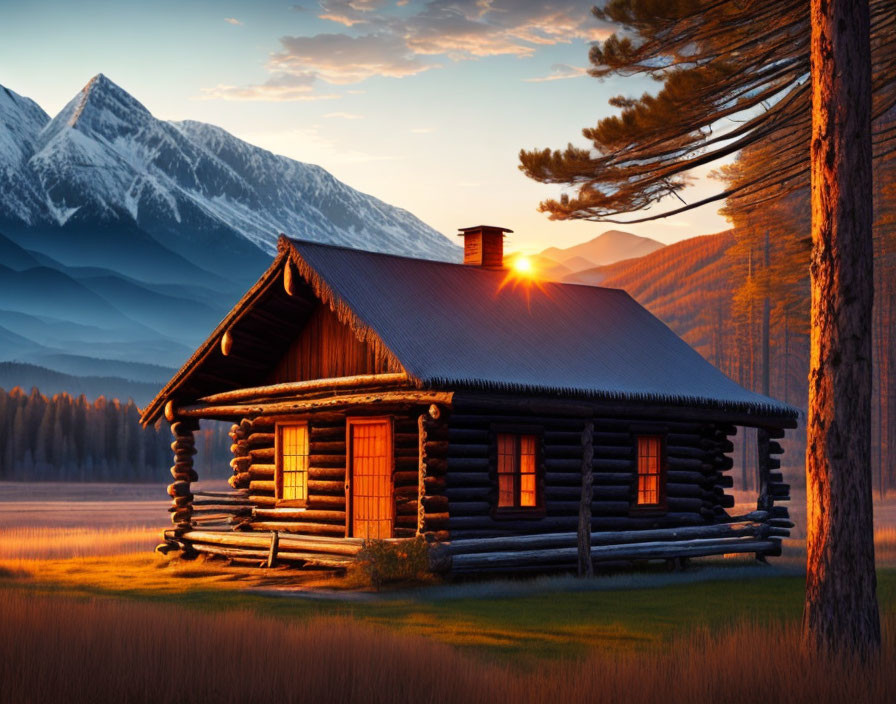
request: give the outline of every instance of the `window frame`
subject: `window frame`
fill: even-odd
[[[534,519],[543,518],[546,514],[544,502],[544,429],[540,426],[493,424],[490,429],[490,453],[489,472],[494,492],[491,511],[491,517],[497,520],[508,519]],[[499,434],[508,434],[518,436],[531,435],[535,440],[535,506],[499,506],[498,439]],[[521,467],[520,454],[521,443],[517,439],[516,446],[516,467],[515,476],[521,476],[520,465]],[[516,481],[515,502],[519,501],[519,487],[522,482]]]
[[[630,512],[640,514],[662,514],[668,511],[666,487],[668,466],[667,460],[666,437],[665,433],[651,432],[642,432],[634,431],[633,435],[635,462]],[[657,503],[638,503],[639,489],[639,483],[641,475],[640,466],[640,442],[642,438],[658,440],[657,477]]]
[[[310,444],[310,423],[306,420],[298,420],[294,421],[275,422],[275,469],[274,484],[275,506],[282,507],[307,508],[309,498],[310,464],[311,451]],[[304,427],[306,432],[307,454],[308,459],[305,471],[305,499],[282,499],[283,489],[283,453],[282,432],[285,427]]]

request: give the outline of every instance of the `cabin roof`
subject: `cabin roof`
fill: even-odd
[[[509,279],[508,271],[417,259],[281,238],[280,254],[253,290],[291,261],[306,284],[363,338],[380,345],[420,385],[694,406],[793,418],[799,413],[791,406],[747,390],[728,378],[623,290],[582,285]],[[239,308],[264,303],[250,292],[143,413],[144,423],[157,419],[165,400],[188,385],[192,366],[198,365],[216,343]],[[225,389],[204,387],[206,394]]]

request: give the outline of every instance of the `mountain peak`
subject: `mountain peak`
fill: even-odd
[[[643,256],[665,246],[658,241],[619,230],[608,230],[588,241],[565,249],[554,247],[544,250],[540,255],[578,270],[585,268],[585,264],[589,263],[593,266],[607,265],[621,260]]]
[[[85,114],[93,110],[101,110],[109,112],[119,119],[130,113],[139,113],[147,116],[151,116],[148,110],[132,96],[102,73],[98,73],[91,79],[62,112],[67,112],[72,103],[76,103],[68,116],[66,123],[73,127],[80,121]]]

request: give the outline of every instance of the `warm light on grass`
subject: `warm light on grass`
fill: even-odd
[[[592,648],[575,657],[514,662],[515,667],[412,634],[395,632],[381,624],[359,623],[346,617],[301,618],[269,617],[240,607],[210,613],[180,606],[9,591],[0,604],[0,678],[5,702],[215,702],[222,704],[254,702],[327,701],[397,704],[424,702],[477,704],[509,701],[521,704],[607,702],[643,702],[647,704],[683,704],[698,701],[748,704],[786,700],[792,704],[866,703],[891,701],[896,681],[896,670],[888,666],[896,655],[894,614],[884,614],[884,643],[880,666],[810,656],[801,649],[799,623],[732,623],[713,630],[698,628],[639,651],[606,653]],[[604,635],[594,631],[590,642],[598,645]]]

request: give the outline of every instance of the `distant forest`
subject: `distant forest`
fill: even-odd
[[[643,257],[603,267],[601,286],[623,288],[667,324],[712,363],[743,386],[805,409],[808,397],[811,222],[809,192],[801,190],[760,203],[729,198],[722,213],[729,218],[733,229],[722,234],[686,239]],[[875,166],[874,216],[875,296],[873,319],[873,420],[872,459],[875,491],[880,495],[896,491],[896,151],[877,155]],[[742,152],[735,163],[722,168],[716,176],[730,186],[754,178],[769,164],[775,144],[763,144]],[[747,442],[736,441],[734,474],[737,488],[756,489],[754,431],[747,431]],[[788,480],[801,485],[806,439],[802,426],[799,433],[788,433],[784,460],[790,470]],[[896,129],[896,116],[889,117],[878,129]]]
[[[101,396],[91,403],[83,394],[76,398],[64,392],[48,398],[33,387],[29,394],[18,386],[9,391],[0,389],[0,480],[33,481],[72,481],[165,482],[171,480],[165,468],[172,464],[171,435],[167,422],[163,421],[144,429],[139,424],[139,410],[132,400],[122,403],[116,399],[109,400]],[[204,424],[196,436],[197,446],[196,467],[201,479],[224,478],[230,476],[228,426],[221,423]]]

